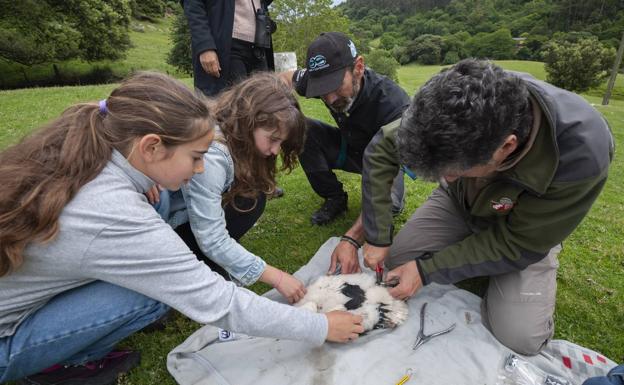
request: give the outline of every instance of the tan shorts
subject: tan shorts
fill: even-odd
[[[547,256],[540,261],[529,266],[524,270],[490,277],[488,289],[482,305],[484,323],[499,341],[511,349],[521,354],[532,355],[537,354],[554,333],[553,318],[556,296],[556,273],[559,265],[557,258],[562,246],[558,245],[551,249]],[[438,187],[424,204],[420,206],[398,233],[392,245],[386,264],[390,270],[427,252],[437,251],[458,242],[480,230],[467,221],[467,214],[461,210],[443,188]]]

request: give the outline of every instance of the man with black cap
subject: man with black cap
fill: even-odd
[[[327,32],[322,34],[308,46],[306,68],[280,74],[285,82],[292,85],[299,94],[308,98],[320,98],[328,108],[338,127],[313,119],[307,119],[308,132],[304,150],[300,157],[302,167],[314,191],[326,201],[311,217],[312,224],[323,225],[329,223],[347,210],[347,195],[332,169],[338,169],[363,175],[363,181],[375,168],[366,161],[365,150],[373,138],[383,126],[399,120],[403,112],[409,106],[409,97],[395,82],[365,67],[363,56],[358,54],[354,43],[344,34],[337,32]],[[331,273],[336,269],[336,262],[340,262],[343,273],[352,273],[360,270],[357,258],[357,250],[364,241],[375,246],[388,246],[384,244],[377,245],[364,235],[376,233],[377,218],[363,218],[361,214],[332,254]],[[403,172],[398,173],[392,187],[392,213],[397,214],[403,209]],[[363,192],[362,208],[371,214],[377,210],[372,208],[373,202],[380,197]],[[390,197],[381,197],[383,201]]]

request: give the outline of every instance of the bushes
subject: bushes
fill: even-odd
[[[193,73],[191,46],[191,38],[187,20],[181,7],[174,7],[175,17],[170,34],[170,39],[172,43],[171,48],[166,58],[167,63],[175,67],[182,72],[189,74]]]
[[[426,65],[435,64],[439,64],[441,61],[442,46],[443,42],[442,37],[437,35],[431,35],[427,34],[420,36],[407,45],[405,53],[410,59],[410,61],[417,61]]]
[[[466,44],[471,56],[479,58],[500,59],[510,59],[514,57],[515,51],[515,42],[512,38],[511,33],[508,29],[500,29],[491,33],[478,33],[468,40],[467,44]]]
[[[544,52],[545,69],[547,74],[547,81],[557,86],[576,92],[582,92],[599,85],[608,75],[615,56],[615,49],[606,47],[594,37],[590,38],[583,37],[575,39],[561,39],[548,43]]]
[[[372,51],[371,53],[366,56],[366,61],[367,65],[378,73],[384,75],[388,77],[398,83],[398,76],[397,71],[399,64],[394,58],[390,52],[381,49],[377,49]]]

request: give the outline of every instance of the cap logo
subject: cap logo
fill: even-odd
[[[349,46],[351,53],[351,54],[354,59],[357,55],[357,51],[356,48],[354,44],[350,39],[348,45]]]
[[[330,66],[329,65],[324,55],[319,54],[310,58],[308,63],[308,67],[310,71],[315,71],[323,69]]]

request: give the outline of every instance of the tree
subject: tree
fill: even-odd
[[[441,57],[443,41],[441,36],[425,34],[420,36],[407,45],[406,52],[409,56],[411,61],[416,60],[425,65],[438,64],[441,62]]]
[[[130,5],[132,13],[132,17],[141,20],[145,20],[154,21],[159,18],[163,17],[165,13],[165,4],[164,0],[130,0]]]
[[[515,41],[512,39],[510,31],[504,28],[491,33],[478,33],[467,41],[466,46],[472,56],[480,58],[501,59],[510,59],[514,57],[515,45]]]
[[[558,40],[548,43],[544,52],[545,69],[547,74],[547,81],[557,86],[576,92],[582,92],[599,85],[608,75],[610,66],[613,62],[615,55],[615,49],[606,47],[595,38],[582,38],[574,42],[563,40]]]
[[[382,49],[374,50],[366,56],[365,61],[367,65],[378,73],[382,74],[388,77],[398,83],[398,76],[397,71],[399,64],[394,58],[390,52]]]
[[[167,63],[175,67],[182,72],[189,74],[192,74],[193,71],[191,45],[191,38],[187,20],[184,14],[182,7],[174,7],[175,17],[170,34],[170,38],[172,45],[167,57]]]
[[[28,0],[20,1],[0,0],[0,7],[3,11],[0,15],[0,58],[26,65],[48,63],[75,58],[91,61],[106,59],[114,60],[123,58],[130,45],[128,30],[130,19],[130,9],[127,0],[68,0],[64,1],[46,0]]]
[[[306,56],[307,47],[321,32],[332,31],[338,31],[348,34],[348,19],[343,16],[336,10],[332,8],[332,0],[310,0],[306,1],[294,0],[282,0],[271,3],[271,14],[278,24],[277,30],[273,36],[274,51],[292,51],[296,52],[298,64],[303,67]]]

